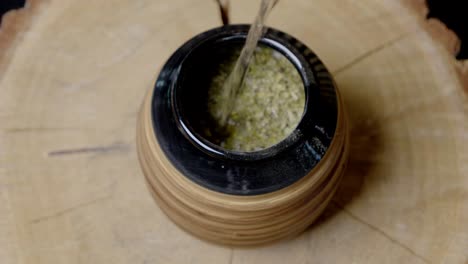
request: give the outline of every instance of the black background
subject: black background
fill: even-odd
[[[462,41],[462,47],[460,52],[457,58],[462,59],[468,59],[468,12],[464,8],[466,0],[427,0],[430,12],[428,17],[435,17],[441,19],[447,26],[449,28],[455,31]],[[25,0],[1,0],[0,5],[0,24],[1,22],[1,15],[7,11],[11,9],[22,8],[20,7],[24,6]]]

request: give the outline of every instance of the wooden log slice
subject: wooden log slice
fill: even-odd
[[[251,249],[221,247],[201,241],[178,228],[155,204],[139,166],[135,144],[138,109],[145,95],[153,86],[158,70],[173,51],[192,36],[221,24],[216,1],[173,0],[169,1],[116,1],[29,0],[26,8],[5,17],[0,28],[0,210],[0,263],[345,263],[466,263],[468,259],[468,144],[466,84],[466,67],[456,68],[453,55],[429,33],[423,13],[410,8],[406,1],[297,0],[280,1],[270,17],[269,24],[300,39],[317,53],[332,72],[343,96],[350,122],[350,162],[340,186],[323,216],[300,236],[264,247]],[[258,8],[258,1],[239,0],[231,3],[231,23],[249,23]]]

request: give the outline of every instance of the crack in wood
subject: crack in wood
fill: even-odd
[[[49,215],[44,216],[34,219],[30,221],[30,224],[37,224],[48,220],[66,215],[76,210],[104,201],[109,199],[113,196],[112,195],[108,195],[106,196],[94,199],[90,201],[79,204],[65,209],[56,213]]]
[[[340,74],[348,69],[364,60],[369,57],[400,41],[401,40],[414,33],[414,31],[410,31],[412,32],[407,32],[376,47],[353,59],[352,61],[340,67],[332,72],[332,75],[336,76]]]
[[[367,222],[361,218],[354,214],[339,203],[336,201],[332,201],[333,204],[340,209],[350,217],[354,220],[366,226],[377,233],[381,235],[394,244],[400,247],[412,255],[419,259],[425,263],[429,264],[431,263],[429,260],[415,252],[413,249],[394,238],[379,228]]]
[[[229,264],[233,264],[233,260],[234,250],[235,249],[231,248],[230,249]]]
[[[51,157],[56,156],[71,155],[80,154],[101,153],[106,153],[119,151],[123,152],[128,150],[129,146],[126,144],[117,143],[119,144],[115,144],[107,146],[85,147],[81,148],[69,149],[58,150],[50,151],[47,155]]]
[[[219,10],[221,18],[223,25],[225,25],[229,24],[229,15],[228,0],[216,0],[217,3],[219,7]]]
[[[81,128],[66,127],[62,128],[56,127],[58,128],[52,127],[21,127],[19,128],[13,128],[5,129],[4,132],[7,133],[15,133],[34,132],[45,132],[54,131],[73,130],[77,130]]]

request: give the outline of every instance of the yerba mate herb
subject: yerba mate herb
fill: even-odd
[[[222,94],[223,84],[234,66],[240,51],[233,52],[218,68],[210,84],[208,95],[208,111],[214,120],[217,127],[205,129],[205,136],[211,137],[215,134],[223,134],[218,143],[222,147],[230,150],[250,152],[267,148],[278,143],[287,137],[296,128],[302,116],[305,102],[305,94],[302,80],[295,66],[282,54],[268,47],[257,47],[246,74],[244,82],[237,95],[231,112],[224,127],[222,125],[222,107],[227,103]]]

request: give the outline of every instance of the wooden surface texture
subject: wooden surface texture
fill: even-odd
[[[111,1],[29,0],[26,9],[7,14],[0,29],[0,263],[50,263],[233,263],[468,263],[468,156],[467,63],[455,61],[452,54],[458,47],[456,38],[439,22],[426,22],[423,1],[341,0],[281,0],[271,15],[270,25],[291,34],[305,43],[318,54],[334,75],[345,102],[350,121],[350,163],[338,192],[320,220],[297,238],[268,246],[249,249],[221,247],[201,241],[182,231],[167,218],[153,201],[139,166],[135,146],[136,116],[145,94],[153,85],[159,68],[176,48],[196,34],[221,24],[215,0],[117,0]],[[251,22],[260,1],[238,0],[231,4],[232,23]]]

